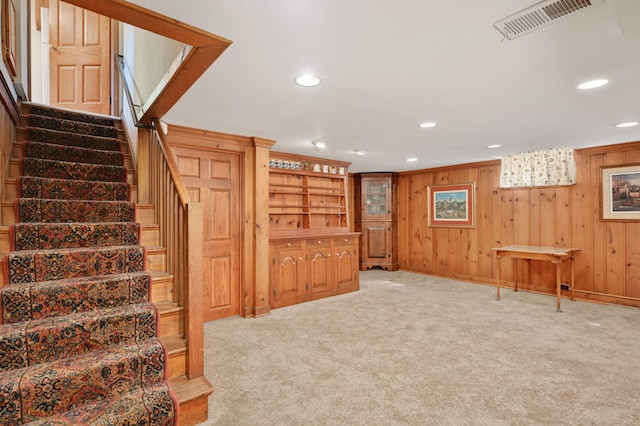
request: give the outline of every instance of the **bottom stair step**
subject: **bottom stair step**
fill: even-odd
[[[179,404],[179,420],[178,424],[181,426],[191,426],[206,421],[208,417],[208,397],[213,391],[213,387],[206,377],[202,376],[193,379],[189,379],[185,376],[169,379],[169,383]]]

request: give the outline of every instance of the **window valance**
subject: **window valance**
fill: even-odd
[[[571,185],[576,183],[576,164],[573,150],[566,147],[559,147],[542,150],[521,153],[504,156],[501,160],[500,183],[500,188],[542,186],[548,186]]]

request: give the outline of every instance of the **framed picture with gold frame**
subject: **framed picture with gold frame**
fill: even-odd
[[[475,227],[475,182],[468,183],[428,186],[428,226],[433,227],[462,227],[471,228]]]
[[[604,166],[600,166],[600,211],[601,215],[600,219],[604,221],[636,221],[640,220],[640,163],[635,164]]]

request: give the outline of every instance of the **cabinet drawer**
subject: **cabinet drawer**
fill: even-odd
[[[302,250],[302,241],[300,240],[288,240],[284,241],[279,241],[271,242],[270,245],[270,249],[273,253],[274,250],[280,250],[293,249]]]
[[[311,249],[315,248],[324,247],[328,248],[331,247],[332,239],[333,238],[313,238],[315,239],[310,239],[306,240],[306,245],[307,249]]]

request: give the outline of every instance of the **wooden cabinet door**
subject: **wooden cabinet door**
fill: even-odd
[[[58,0],[49,0],[50,14],[50,99],[51,105],[90,112],[104,114],[110,114],[110,19],[92,12]]]
[[[312,295],[316,295],[319,293],[332,292],[336,287],[334,273],[334,263],[332,256],[331,239],[318,239],[316,240],[307,240],[307,246],[306,257],[307,263],[308,285],[307,292]]]
[[[301,302],[305,294],[306,275],[305,274],[305,262],[301,241],[292,242],[272,243],[270,246],[270,304],[272,308],[276,308]]]
[[[334,255],[336,283],[336,289],[338,293],[349,291],[357,290],[359,286],[358,272],[358,265],[359,261],[358,254],[358,250],[359,242],[357,237],[341,238],[337,237],[334,241]]]
[[[362,238],[361,269],[364,270],[374,266],[380,266],[384,267],[391,263],[392,251],[392,222],[362,222]]]
[[[390,220],[392,212],[391,210],[392,200],[392,183],[390,177],[363,177],[361,184],[361,220]]]

